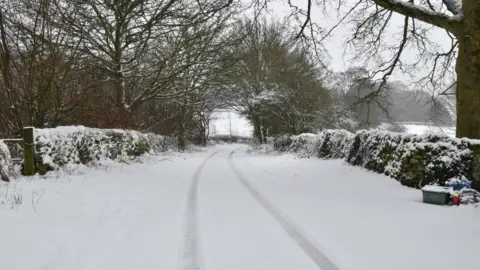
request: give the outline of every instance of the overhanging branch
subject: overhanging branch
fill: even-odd
[[[373,0],[376,4],[384,8],[395,12],[424,22],[441,28],[445,29],[450,32],[455,33],[462,23],[463,15],[460,13],[454,16],[450,16],[446,14],[440,12],[436,12],[429,9],[412,3],[399,0]]]

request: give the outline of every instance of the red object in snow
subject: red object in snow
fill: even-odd
[[[460,199],[458,195],[459,194],[453,194],[453,203],[458,206],[459,204],[460,206]]]

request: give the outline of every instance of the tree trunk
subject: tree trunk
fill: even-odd
[[[119,104],[117,108],[118,110],[118,114],[116,123],[119,127],[127,129],[135,129],[133,114],[125,105],[121,105]]]
[[[119,64],[118,71],[114,74],[114,78],[113,85],[115,90],[116,98],[116,105],[118,113],[116,119],[116,123],[117,127],[125,128],[130,129],[134,129],[134,122],[133,115],[131,109],[127,106],[125,94],[126,93],[125,78],[122,72]]]
[[[203,137],[202,140],[203,140],[202,144],[205,148],[207,145],[207,141],[209,137],[210,129],[210,124],[209,115],[207,118],[206,116],[203,122],[202,120],[203,130],[203,134],[202,132]]]
[[[186,149],[186,143],[185,132],[185,128],[184,123],[180,123],[178,124],[177,133],[177,137],[178,145],[179,149],[183,151],[184,150]]]
[[[252,118],[253,125],[254,129],[254,134],[253,134],[255,139],[260,143],[262,143],[262,136],[261,125],[260,118],[258,115],[254,115]]]
[[[202,139],[201,144],[204,148],[205,147],[207,146],[207,141],[205,133],[203,133],[202,136],[201,141]]]
[[[263,123],[263,121],[261,122],[262,124],[261,123],[262,137],[262,144],[266,144],[267,142],[267,131],[266,127]]]
[[[456,35],[459,42],[459,49],[456,67],[457,77],[457,91],[456,95],[457,103],[457,118],[456,137],[467,137],[473,139],[480,139],[480,3],[476,0],[463,0],[463,6],[465,18],[464,27]]]
[[[116,33],[116,38],[114,42],[114,49],[115,53],[113,59],[114,69],[113,74],[113,85],[115,93],[116,101],[116,105],[118,112],[116,120],[116,124],[123,128],[128,128],[133,129],[134,122],[133,120],[132,109],[127,106],[126,93],[126,79],[124,75],[122,61],[123,50],[121,47],[121,39],[120,34]],[[119,26],[117,23],[117,32],[120,30]]]
[[[186,128],[185,124],[186,114],[186,107],[183,103],[178,110],[178,116],[176,126],[176,133],[178,145],[179,149],[183,151],[184,150],[186,149],[186,140],[185,136]]]
[[[206,129],[204,124],[202,124],[202,127],[200,132],[201,138],[201,145],[205,147],[207,146],[207,129]]]

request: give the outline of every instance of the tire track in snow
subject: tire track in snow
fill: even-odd
[[[249,192],[256,201],[274,218],[290,237],[310,258],[321,270],[339,270],[339,268],[331,261],[303,234],[302,234],[300,229],[290,221],[288,217],[283,214],[270,203],[259,191],[254,188],[235,164],[233,160],[233,154],[239,149],[235,149],[229,155],[229,161],[230,167],[241,183]]]
[[[195,172],[193,176],[188,190],[186,210],[185,227],[183,238],[183,245],[182,260],[180,270],[202,270],[202,259],[201,248],[198,229],[198,208],[197,204],[198,200],[198,187],[202,170],[208,161],[219,152],[214,152],[203,161]]]

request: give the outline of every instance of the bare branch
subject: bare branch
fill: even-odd
[[[461,26],[463,17],[460,13],[454,16],[450,16],[443,13],[433,11],[421,6],[417,5],[413,3],[400,0],[373,0],[376,4],[386,9],[396,12],[405,16],[411,17],[447,30],[453,33],[457,32]]]
[[[307,6],[307,11],[305,21],[301,27],[301,28],[296,38],[298,38],[303,35],[303,33],[305,29],[311,20],[311,16],[312,0],[306,0],[308,1]]]

